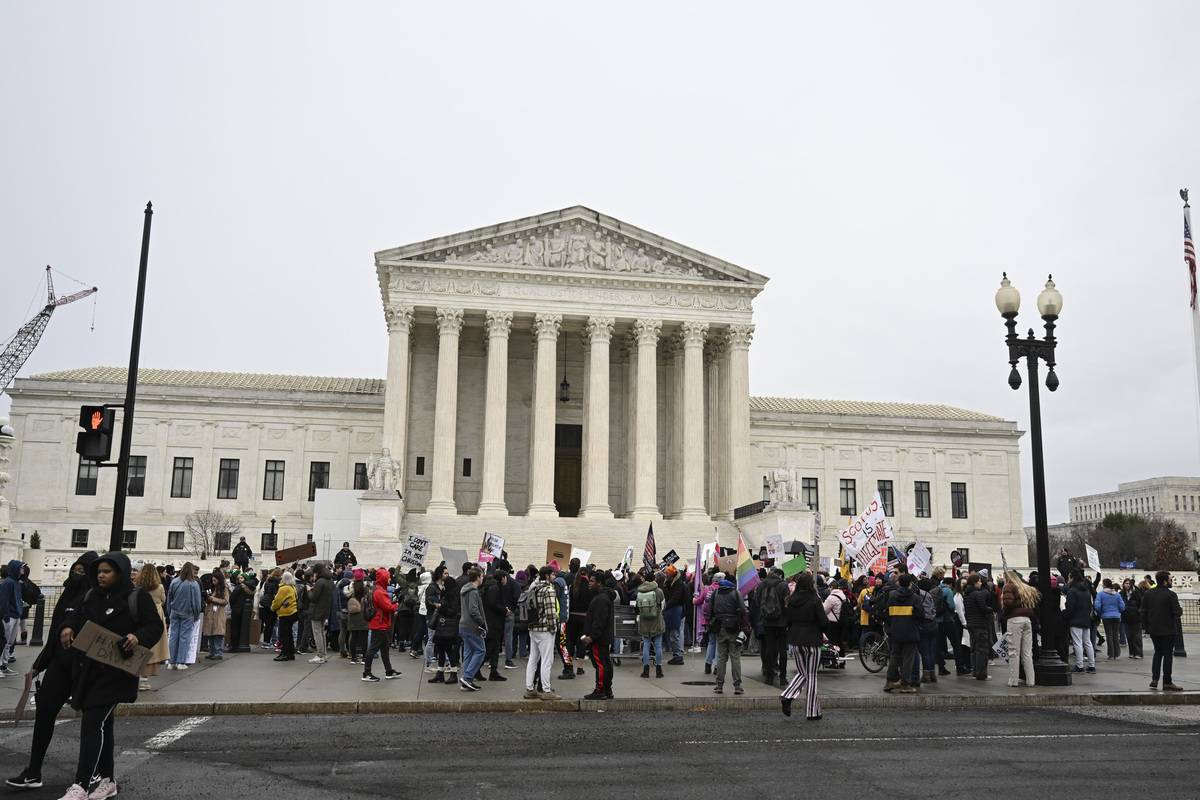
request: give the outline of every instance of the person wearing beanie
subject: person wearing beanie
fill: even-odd
[[[6,644],[0,645],[0,667],[14,660],[14,650],[18,637],[19,622],[22,608],[21,590],[19,581],[23,562],[16,560],[8,561],[6,576],[0,582],[0,618],[3,624],[3,638]]]
[[[6,784],[15,788],[36,789],[43,785],[41,773],[45,756],[55,731],[55,720],[71,694],[72,686],[72,671],[75,653],[63,647],[60,640],[61,630],[65,623],[80,607],[89,588],[87,571],[100,556],[93,550],[81,555],[72,566],[64,582],[62,591],[54,607],[45,638],[45,644],[31,666],[31,672],[42,675],[36,691],[35,717],[29,760],[20,774],[6,780]]]
[[[712,629],[711,610],[711,598],[719,587],[719,583],[726,576],[721,572],[715,572],[709,583],[693,596],[693,603],[700,608],[699,621],[700,629],[707,638],[705,657],[705,674],[711,674],[716,658],[717,643],[715,633]]]
[[[666,643],[673,656],[666,664],[673,665],[684,665],[685,618],[691,606],[689,587],[684,577],[674,565],[668,565],[665,571],[666,580],[663,589],[665,600],[663,607],[664,624],[666,629]]]
[[[391,634],[397,605],[391,601],[388,590],[389,574],[387,570],[380,568],[375,571],[375,583],[371,598],[375,613],[368,622],[368,644],[363,673],[361,680],[365,682],[379,682],[379,678],[373,675],[371,671],[372,661],[377,653],[380,657],[385,670],[384,678],[390,680],[400,677],[400,671],[393,670],[390,658]],[[356,574],[361,570],[354,570]]]
[[[735,695],[743,695],[740,658],[742,647],[752,631],[747,606],[733,583],[722,575],[720,581],[714,580],[718,587],[715,593],[710,596],[710,641],[715,632],[717,652],[717,661],[715,669],[716,683],[714,693],[723,693],[726,665],[730,662]]]

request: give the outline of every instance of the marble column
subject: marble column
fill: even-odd
[[[391,305],[384,310],[389,336],[382,446],[398,467],[397,488],[405,495],[404,478],[407,466],[406,438],[409,401],[410,334],[414,310],[410,305]]]
[[[630,332],[623,339],[623,353],[625,358],[624,371],[624,397],[625,445],[623,501],[623,515],[628,517],[633,514],[636,483],[636,456],[637,440],[636,433],[638,361],[637,356],[638,347],[636,334]]]
[[[657,344],[662,324],[660,320],[638,319],[634,324],[637,346],[636,431],[635,489],[632,516],[637,519],[661,519],[657,501]]]
[[[586,447],[583,467],[586,476],[585,493],[581,516],[596,518],[613,518],[609,500],[610,364],[610,343],[615,322],[613,318],[592,316],[587,321],[587,332],[589,347],[585,429]]]
[[[512,320],[512,312],[489,311],[486,316],[487,350],[482,491],[478,514],[482,516],[507,516],[507,510],[504,498],[506,447],[508,362],[508,343]]]
[[[680,460],[683,474],[680,519],[707,519],[704,501],[704,488],[705,450],[703,348],[708,327],[707,323],[685,322],[682,327],[683,357],[684,362],[683,379],[683,456]]]
[[[754,329],[754,325],[738,324],[730,326],[726,335],[728,380],[722,383],[728,388],[724,400],[728,408],[727,427],[727,495],[725,499],[731,514],[733,509],[761,499],[761,491],[755,486],[750,471],[749,367],[748,362],[748,352]]]
[[[434,441],[431,494],[426,513],[430,515],[455,515],[457,511],[453,494],[455,473],[459,339],[463,321],[463,310],[456,308],[438,308],[436,312],[439,335],[439,345],[435,400]]]
[[[707,469],[706,481],[707,495],[707,509],[710,516],[715,518],[719,516],[723,510],[722,497],[723,493],[722,470],[723,452],[720,446],[720,366],[724,354],[721,340],[710,336],[704,352],[706,412],[705,416]]]
[[[662,347],[665,363],[666,420],[669,424],[665,436],[665,472],[664,513],[670,518],[678,518],[683,502],[683,496],[684,422],[685,406],[684,347],[681,334],[676,333],[666,336]]]
[[[530,481],[528,516],[556,516],[558,512],[553,500],[555,459],[556,385],[555,369],[557,341],[561,327],[561,314],[537,314],[534,323],[534,333],[536,342],[535,379],[532,415]]]

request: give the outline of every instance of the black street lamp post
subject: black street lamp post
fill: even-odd
[[[1052,591],[1040,407],[1038,365],[1040,359],[1047,362],[1046,388],[1052,392],[1058,388],[1059,380],[1055,372],[1055,326],[1062,309],[1062,298],[1050,276],[1037,299],[1038,311],[1044,322],[1045,338],[1037,339],[1031,327],[1025,340],[1017,335],[1016,320],[1020,304],[1020,294],[1005,275],[994,300],[1007,328],[1006,340],[1011,368],[1008,383],[1014,391],[1020,388],[1023,381],[1016,364],[1025,357],[1028,372],[1038,579],[1038,587],[1041,593],[1040,620],[1041,645],[1035,667],[1037,685],[1062,686],[1071,684],[1071,676],[1067,664],[1059,658],[1056,647],[1061,627],[1058,593]]]

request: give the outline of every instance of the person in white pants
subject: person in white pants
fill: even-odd
[[[543,699],[556,700],[562,698],[550,688],[558,627],[558,613],[557,598],[553,582],[554,569],[545,565],[539,572],[538,579],[526,589],[520,600],[528,619],[530,642],[530,651],[526,671],[526,699]]]
[[[1006,634],[1009,658],[1009,667],[1008,686],[1016,688],[1019,684],[1020,671],[1024,666],[1026,685],[1033,686],[1035,681],[1032,651],[1033,632],[1032,619],[1037,610],[1041,594],[1035,589],[1024,582],[1015,572],[1009,571],[1006,575],[1006,579],[1001,600],[1006,618]]]

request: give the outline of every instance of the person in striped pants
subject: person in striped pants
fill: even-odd
[[[784,611],[789,649],[795,664],[795,675],[781,693],[782,710],[785,716],[791,716],[791,703],[805,691],[805,714],[807,720],[820,720],[822,715],[818,694],[817,674],[819,667],[821,637],[828,624],[822,604],[815,590],[813,576],[806,571],[797,577],[794,591],[787,598]]]

